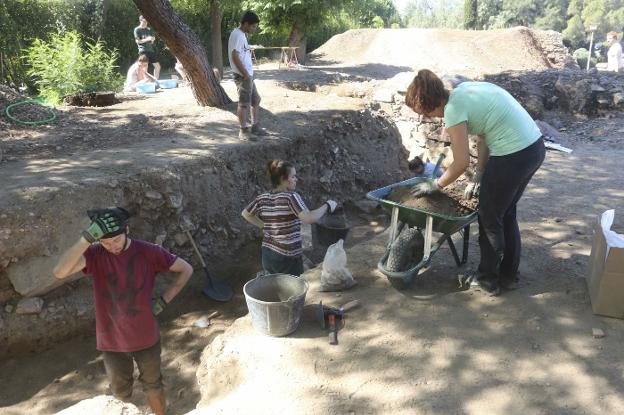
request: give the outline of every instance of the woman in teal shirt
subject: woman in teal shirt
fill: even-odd
[[[417,113],[432,117],[443,117],[446,129],[450,137],[453,162],[439,179],[429,180],[414,186],[413,193],[417,196],[438,191],[452,183],[468,168],[470,159],[468,134],[479,136],[477,171],[473,181],[480,186],[479,199],[479,241],[481,256],[478,272],[473,281],[490,294],[499,295],[500,287],[511,289],[517,281],[521,249],[521,241],[516,214],[516,206],[531,178],[541,165],[545,156],[545,148],[540,130],[527,112],[506,90],[488,82],[463,82],[451,92],[445,89],[442,81],[431,71],[425,69],[419,71],[407,91],[406,104]]]

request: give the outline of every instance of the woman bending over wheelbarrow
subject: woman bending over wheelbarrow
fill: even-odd
[[[472,183],[468,187],[467,197],[479,197],[479,241],[481,256],[478,272],[469,279],[491,295],[499,295],[500,288],[513,289],[518,280],[518,272],[521,250],[521,241],[516,214],[516,206],[531,178],[541,165],[545,156],[545,148],[540,130],[529,114],[506,90],[488,82],[465,82],[460,84],[451,92],[445,89],[439,77],[429,70],[423,69],[418,72],[407,91],[406,104],[417,113],[431,117],[443,117],[446,129],[450,137],[453,162],[439,179],[430,179],[414,186],[412,192],[416,197],[436,192],[452,183],[468,168],[470,160],[468,134],[479,136],[477,169]],[[477,191],[470,195],[471,190]]]
[[[264,270],[269,273],[284,273],[296,276],[300,276],[303,272],[301,222],[309,224],[315,223],[328,212],[333,212],[338,204],[334,200],[328,200],[319,208],[309,211],[299,194],[295,192],[297,181],[296,168],[290,163],[283,160],[273,160],[268,163],[267,168],[272,190],[258,196],[243,210],[242,215],[245,220],[263,230],[262,255],[262,262]]]

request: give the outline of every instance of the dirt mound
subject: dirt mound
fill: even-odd
[[[441,215],[457,217],[469,215],[475,210],[464,206],[455,198],[459,195],[452,193],[442,192],[422,197],[415,198],[411,193],[411,186],[402,186],[394,189],[390,194],[388,199],[402,204],[406,206],[413,207],[427,211],[437,213]]]
[[[461,73],[473,75],[501,72],[507,70],[541,70],[576,65],[563,45],[561,35],[551,31],[537,31],[523,27],[486,31],[470,31],[443,29],[363,29],[351,30],[333,37],[323,45],[311,53],[311,60],[331,64],[363,66],[373,64],[383,64],[389,67],[429,68],[440,72],[451,73]]]

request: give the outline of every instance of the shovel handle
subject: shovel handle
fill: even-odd
[[[329,344],[334,345],[338,344],[337,337],[336,321],[336,317],[334,314],[330,314],[328,317],[329,327]]]
[[[202,256],[196,245],[194,240],[190,232],[187,229],[186,234],[190,241],[200,261],[203,268],[206,268],[206,265]]]

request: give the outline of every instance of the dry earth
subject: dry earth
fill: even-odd
[[[521,288],[495,299],[457,288],[457,270],[446,247],[437,253],[429,270],[407,291],[395,291],[374,267],[385,246],[385,235],[378,236],[387,220],[376,212],[364,215],[351,243],[363,242],[349,250],[349,265],[361,285],[341,295],[323,294],[324,303],[338,305],[356,297],[364,304],[352,312],[339,336],[340,345],[332,348],[309,314],[295,335],[282,339],[264,338],[253,332],[242,300],[241,283],[258,269],[257,244],[251,243],[238,250],[240,262],[218,264],[217,272],[236,281],[236,300],[224,307],[205,300],[194,285],[163,318],[163,363],[172,413],[187,413],[200,401],[199,413],[345,413],[474,414],[575,414],[624,413],[623,321],[592,316],[584,279],[591,240],[591,228],[598,214],[608,208],[624,209],[624,180],[620,172],[624,113],[612,113],[609,118],[581,119],[561,115],[562,143],[575,149],[573,155],[551,152],[521,202],[519,214],[525,246]],[[0,201],[4,209],[33,199],[42,189],[90,183],[84,177],[111,181],[123,171],[167,167],[171,161],[182,161],[228,149],[235,154],[245,146],[236,141],[234,106],[227,112],[194,107],[189,90],[182,88],[148,97],[134,97],[107,109],[63,109],[60,123],[37,130],[11,127],[0,133],[4,161],[0,165]],[[332,113],[363,110],[362,101],[345,97],[342,83],[362,83],[365,92],[373,83],[414,68],[426,67],[469,76],[506,70],[540,70],[565,65],[535,46],[535,37],[521,28],[507,31],[481,32],[417,30],[395,31],[351,31],[337,37],[318,50],[308,70],[277,71],[274,64],[263,66],[258,74],[266,127],[275,134],[268,138],[269,145],[318,134],[322,127],[333,125]],[[87,336],[59,344],[41,353],[0,361],[0,412],[8,414],[49,414],[106,391],[106,380],[93,337]],[[208,329],[193,328],[192,323],[217,308],[221,314]],[[474,229],[467,271],[477,266],[478,250]],[[608,334],[604,339],[594,339],[590,331],[597,326]],[[146,406],[137,384],[134,402]],[[308,299],[309,305],[322,297],[312,289]],[[317,269],[306,275],[314,284],[319,280]],[[233,84],[225,82],[229,94],[233,96]],[[404,54],[406,43],[416,53]],[[196,386],[197,365],[201,389]]]

